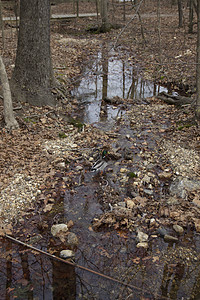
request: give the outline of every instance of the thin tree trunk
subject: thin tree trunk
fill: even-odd
[[[182,4],[182,0],[178,0],[178,6],[179,20],[179,28],[182,28],[183,26],[183,11]]]
[[[3,91],[4,105],[4,116],[6,127],[9,129],[7,130],[13,129],[18,127],[18,124],[14,116],[13,109],[11,94],[10,88],[6,72],[4,64],[1,55],[0,58],[0,76],[2,84]]]
[[[196,76],[196,82],[197,90],[196,107],[196,116],[199,121],[200,119],[200,0],[197,0],[197,34],[197,59]]]
[[[0,0],[0,21],[2,33],[2,38],[3,52],[5,48],[5,39],[4,30],[4,26],[2,12],[2,1]]]
[[[160,4],[160,0],[157,0],[157,29],[158,33],[159,47],[159,61],[161,65],[162,61],[162,57],[161,42],[161,23],[160,8],[161,10]]]
[[[189,3],[189,28],[188,33],[193,33],[193,0],[190,0]]]

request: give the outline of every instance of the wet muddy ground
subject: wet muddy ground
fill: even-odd
[[[78,245],[68,247],[75,251],[74,263],[110,277],[104,277],[79,268],[59,262],[5,240],[1,241],[2,254],[1,265],[1,299],[179,299],[198,299],[199,295],[200,274],[199,255],[200,237],[194,222],[199,216],[199,209],[190,204],[195,198],[188,191],[185,199],[170,192],[170,186],[181,176],[187,176],[194,180],[198,180],[198,167],[194,168],[196,159],[189,161],[190,151],[187,155],[187,145],[184,145],[185,159],[189,164],[187,168],[178,169],[179,160],[173,160],[168,152],[167,143],[173,143],[174,151],[183,146],[184,136],[177,142],[177,124],[173,117],[184,112],[180,109],[164,104],[155,98],[157,92],[167,89],[136,77],[131,64],[123,63],[118,52],[117,57],[114,53],[106,60],[98,53],[95,64],[86,69],[82,77],[71,92],[77,104],[76,124],[67,125],[66,129],[68,134],[55,141],[53,140],[44,141],[44,150],[60,159],[60,170],[55,176],[57,180],[51,195],[44,207],[41,202],[48,190],[43,190],[37,208],[21,222],[21,226],[16,229],[15,236],[40,249],[59,256],[59,252],[66,247],[66,243],[52,237],[50,232],[52,225],[61,223],[70,224],[70,232],[75,233],[78,239]],[[96,153],[107,147],[111,158],[104,174],[94,174],[91,169]],[[138,231],[145,233],[149,236],[143,245],[138,246]],[[183,233],[177,234],[172,227],[177,224],[181,225]],[[182,130],[190,130],[195,139],[195,125]],[[164,235],[173,236],[176,240],[165,240]],[[176,138],[176,143],[172,142]]]
[[[59,113],[62,117],[61,122],[66,122],[63,132],[57,132],[58,139],[52,138],[49,133],[44,134],[41,156],[46,155],[49,165],[56,164],[57,172],[47,177],[46,183],[38,191],[36,206],[31,205],[28,213],[16,224],[13,235],[27,243],[51,254],[58,256],[61,250],[69,248],[75,252],[74,263],[99,273],[99,275],[80,268],[62,263],[4,239],[0,243],[1,250],[0,299],[200,299],[200,278],[199,251],[200,245],[199,226],[199,136],[198,129],[192,119],[193,113],[190,107],[178,108],[166,104],[157,99],[156,95],[161,91],[172,92],[165,87],[143,79],[140,68],[143,61],[138,62],[136,55],[119,49],[114,51],[109,43],[100,42],[97,53],[90,60],[86,60],[84,72],[80,74],[79,59],[74,63],[73,56],[84,48],[85,57],[95,53],[96,45],[85,39],[65,38],[66,29],[77,35],[87,34],[74,28],[79,21],[71,25],[67,23],[57,24],[60,34],[54,33],[53,59],[59,53],[55,66],[55,74],[63,83],[68,77],[68,68],[72,74],[70,92],[74,100],[66,104],[66,109]],[[51,232],[52,224],[65,223],[69,225],[69,231],[77,235],[79,243],[75,246],[69,245],[58,239],[53,238]],[[97,152],[101,152],[104,147],[108,148],[111,157],[108,167],[102,175],[91,172],[91,167]],[[48,111],[48,115],[41,121],[49,126],[49,117],[54,124],[58,119]],[[143,73],[152,75],[151,55],[148,55],[149,65]],[[75,107],[73,114],[75,121],[68,118],[70,103]],[[138,240],[138,231],[148,235],[147,240]],[[178,224],[183,229],[183,233],[177,233],[172,227]],[[33,119],[25,125],[31,131],[35,125]],[[132,45],[136,33],[132,32],[127,43]],[[25,176],[23,182],[31,184],[33,177]],[[175,31],[173,45],[179,40]],[[183,53],[189,47],[183,43]],[[180,75],[180,66],[174,70]],[[165,78],[166,71],[159,76]],[[167,234],[172,240],[164,238]],[[144,50],[143,56],[148,58]],[[19,185],[21,179],[16,178]],[[56,131],[60,127],[56,124]],[[13,188],[17,186],[14,181]]]

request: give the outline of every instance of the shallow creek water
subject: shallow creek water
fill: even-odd
[[[56,209],[61,213],[62,218],[56,221],[60,223],[70,220],[74,221],[73,232],[80,238],[74,261],[80,265],[116,279],[120,282],[114,281],[75,267],[54,261],[47,257],[14,244],[7,240],[0,244],[2,256],[0,262],[1,266],[0,279],[0,299],[78,299],[100,299],[105,300],[124,299],[200,299],[200,267],[196,257],[192,253],[199,252],[200,246],[200,236],[194,236],[192,232],[186,231],[180,242],[176,244],[166,244],[162,238],[151,239],[147,251],[136,248],[136,236],[135,232],[109,230],[93,231],[90,226],[93,217],[102,213],[101,204],[97,202],[96,192],[100,182],[93,180],[93,174],[88,173],[85,177],[85,185],[81,185],[76,188],[76,193],[65,192],[64,198]],[[122,60],[114,52],[107,61],[103,58],[103,54],[99,53],[96,61],[89,67],[85,71],[82,78],[73,89],[72,95],[77,98],[80,106],[79,118],[86,123],[91,123],[100,128],[108,130],[115,126],[116,118],[121,114],[125,114],[125,110],[111,105],[107,105],[107,111],[101,116],[101,102],[103,97],[111,98],[117,96],[127,99],[131,98],[148,105],[145,98],[150,97],[161,91],[167,91],[165,87],[158,86],[137,76],[135,68]],[[37,233],[35,239],[30,237],[30,242],[43,250],[47,250],[51,241],[49,236],[43,236]],[[129,143],[125,137],[128,134],[133,136],[134,132],[129,126],[123,125],[119,132],[122,136],[121,144]],[[149,147],[155,147],[155,137],[148,135]],[[144,142],[145,130],[138,141],[138,146]],[[181,253],[186,256],[181,258]],[[79,175],[75,180],[79,181]],[[122,189],[122,201],[124,196]]]

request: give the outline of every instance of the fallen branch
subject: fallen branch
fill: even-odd
[[[166,92],[162,92],[157,95],[157,98],[167,103],[167,104],[181,106],[188,105],[192,105],[195,101],[195,100],[189,97],[179,96],[167,94]]]

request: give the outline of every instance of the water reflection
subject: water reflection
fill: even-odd
[[[127,58],[120,57],[114,52],[110,53],[107,46],[103,43],[102,47],[102,51],[98,53],[96,61],[91,66],[87,67],[80,81],[76,85],[72,91],[72,95],[80,100],[80,103],[84,104],[84,122],[89,123],[94,123],[100,121],[101,119],[102,99],[118,96],[124,99],[139,99],[141,100],[148,97],[152,97],[162,91],[169,91],[164,87],[143,79],[139,75],[138,77],[136,70],[136,66],[129,63]],[[103,116],[109,121],[116,117],[119,112],[119,109],[107,104],[105,113],[105,107],[103,107],[104,111]]]
[[[96,271],[118,279],[120,281],[136,287],[134,289],[112,281],[59,262],[52,260],[45,256],[10,243],[4,240],[5,252],[6,256],[0,259],[1,272],[0,273],[0,299],[42,299],[65,299],[69,300],[82,299],[132,299],[136,300],[143,299],[199,299],[200,292],[200,268],[198,260],[192,263],[179,257],[178,261],[173,257],[169,260],[168,252],[175,253],[179,246],[173,248],[165,243],[161,240],[157,240],[156,246],[152,241],[149,246],[149,250],[143,253],[139,253],[136,247],[134,239],[124,233],[122,236],[113,232],[105,232],[93,233],[85,228],[85,232],[81,232],[80,240],[81,244],[76,255],[76,263]],[[1,248],[4,244],[0,243]]]

